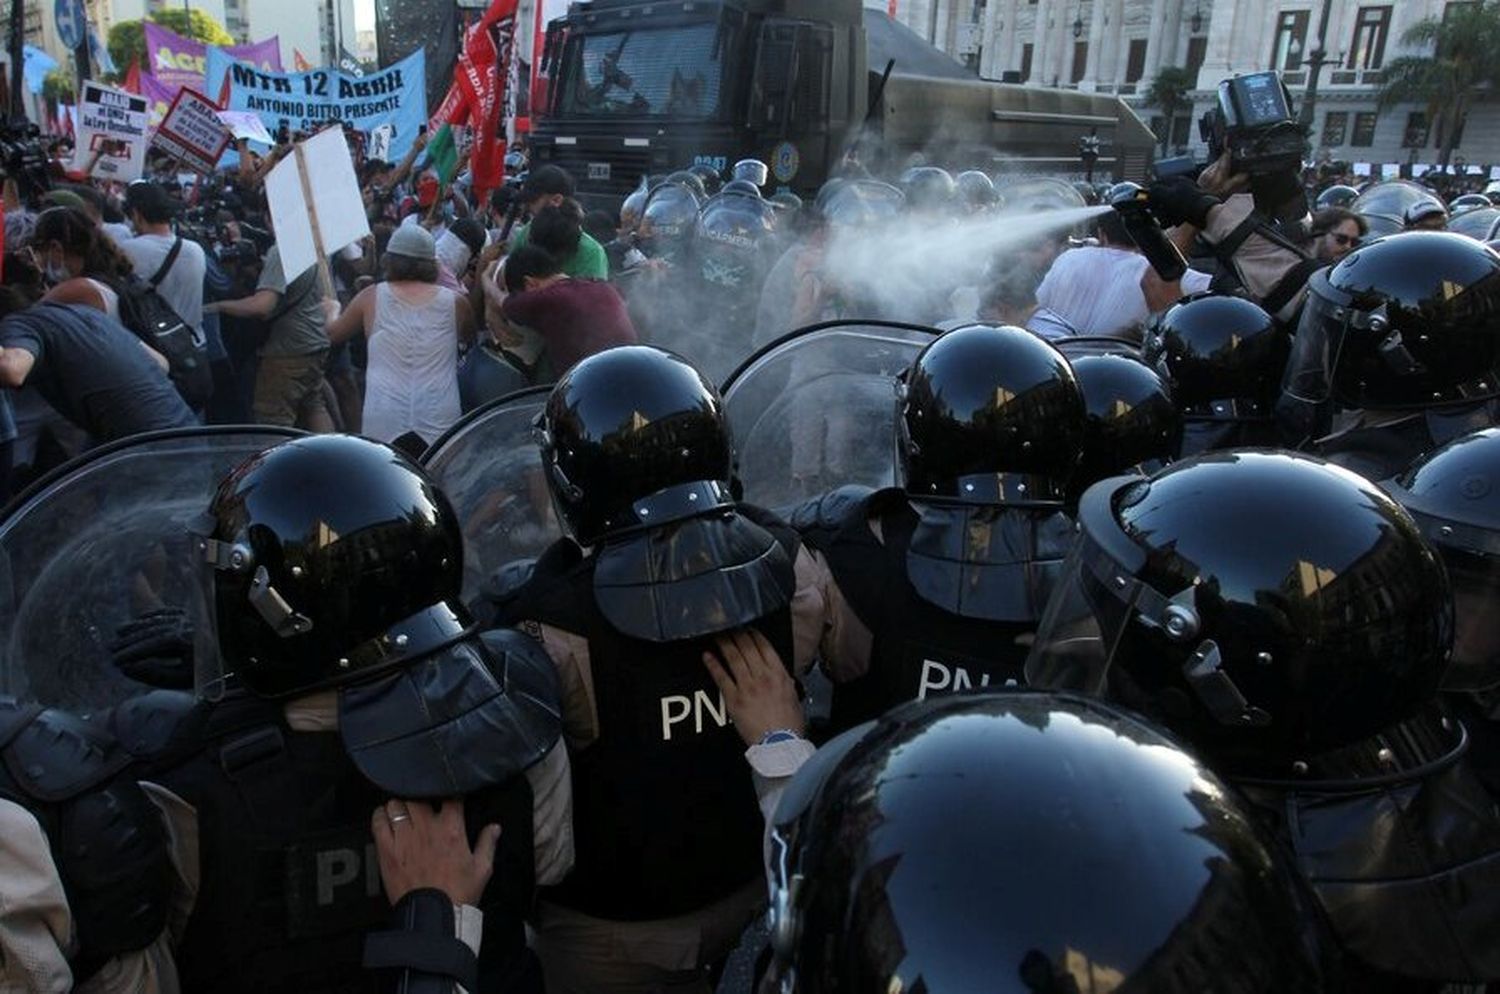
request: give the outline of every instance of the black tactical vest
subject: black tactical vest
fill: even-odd
[[[863,677],[834,687],[831,728],[836,733],[873,718],[900,703],[936,694],[983,688],[1000,689],[1012,681],[1020,685],[1029,646],[1016,640],[1035,631],[1036,623],[1007,623],[964,617],[945,610],[920,597],[908,577],[908,549],[918,518],[902,492],[887,489],[858,500],[837,502],[819,518],[797,518],[804,540],[824,557],[848,605],[873,636],[869,669]],[[883,542],[870,531],[869,518],[873,513],[880,520]]]
[[[138,756],[138,778],[164,786],[195,807],[199,837],[200,889],[177,958],[184,991],[376,992],[389,989],[391,977],[360,968],[365,935],[387,928],[391,910],[381,886],[370,824],[372,813],[389,796],[366,779],[348,757],[339,733],[294,732],[285,722],[282,704],[235,693],[221,702],[196,703],[164,713],[153,694],[117,710],[114,728]],[[479,962],[482,991],[541,990],[525,943],[522,916],[529,910],[533,878],[532,798],[527,779],[518,775],[505,784],[464,798],[470,839],[487,823],[498,822],[503,829],[493,877],[481,903],[485,921]]]
[[[599,738],[572,754],[576,859],[574,871],[546,896],[551,901],[597,917],[614,920],[653,920],[678,916],[718,901],[756,878],[761,871],[762,820],[743,743],[733,726],[701,656],[714,645],[712,638],[660,643],[627,637],[609,624],[596,606],[593,582],[594,562],[567,540],[554,545],[538,562],[531,580],[506,609],[509,622],[540,622],[586,638],[598,720]],[[789,668],[793,657],[789,607],[751,623],[769,639]],[[759,521],[793,557],[797,547],[796,535],[788,529]]]
[[[159,938],[166,925],[175,875],[160,813],[130,777],[121,773],[130,759],[103,730],[68,714],[4,698],[0,700],[0,796],[26,809],[38,822],[47,839],[76,931],[77,949],[69,961],[75,984],[81,984],[114,956],[143,949]]]

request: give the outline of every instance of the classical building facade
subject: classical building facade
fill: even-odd
[[[1119,94],[1160,134],[1170,126],[1170,147],[1203,153],[1195,122],[1212,103],[1217,82],[1230,74],[1280,68],[1299,102],[1317,75],[1311,142],[1317,156],[1375,165],[1436,163],[1442,135],[1420,105],[1377,106],[1382,67],[1395,56],[1428,53],[1402,45],[1402,36],[1416,21],[1443,17],[1452,0],[1022,0],[896,0],[896,17],[986,78]],[[1463,128],[1454,156],[1473,166],[1500,164],[1500,106],[1487,101],[1476,104]],[[1170,124],[1142,98],[1157,72],[1165,66],[1185,67],[1195,81],[1191,113],[1183,107]]]

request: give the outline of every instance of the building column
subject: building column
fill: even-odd
[[[1088,35],[1089,45],[1086,68],[1080,88],[1091,91],[1095,90],[1102,77],[1101,72],[1101,58],[1108,47],[1104,20],[1110,0],[1094,0]]]
[[[1148,39],[1143,80],[1149,80],[1153,78],[1161,65],[1165,26],[1164,22],[1165,0],[1153,0],[1150,31]]]

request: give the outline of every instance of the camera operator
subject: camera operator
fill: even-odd
[[[1322,264],[1305,250],[1307,203],[1301,183],[1301,158],[1305,137],[1292,118],[1289,98],[1277,73],[1257,73],[1220,82],[1218,107],[1206,116],[1200,126],[1214,159],[1196,181],[1183,176],[1158,181],[1149,188],[1150,206],[1164,225],[1179,225],[1172,240],[1183,249],[1197,236],[1207,243],[1222,268],[1217,288],[1224,289],[1223,278],[1230,278],[1277,319],[1290,324],[1304,298],[1307,279]]]

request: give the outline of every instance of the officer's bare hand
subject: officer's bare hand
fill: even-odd
[[[497,824],[483,828],[472,851],[466,833],[462,800],[446,800],[436,812],[428,801],[392,800],[372,812],[372,828],[384,890],[392,906],[413,890],[433,888],[443,891],[454,904],[477,905],[491,875],[501,829]]]
[[[757,745],[768,732],[785,729],[801,734],[805,726],[804,713],[795,684],[775,649],[761,633],[753,629],[743,629],[717,638],[718,654],[705,652],[702,659],[723,696],[729,716],[747,745]]]
[[[1198,185],[1205,192],[1224,199],[1249,188],[1249,174],[1233,172],[1232,157],[1227,149],[1219,158],[1205,168],[1199,176]]]

